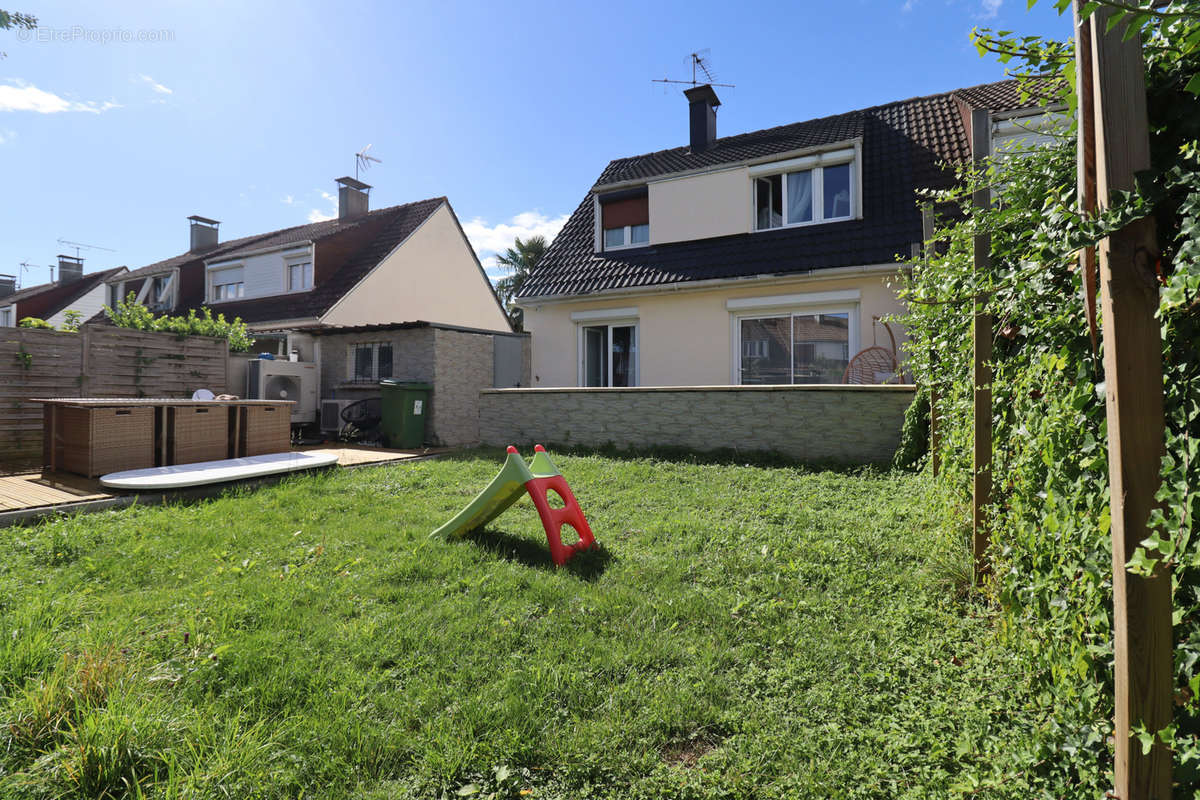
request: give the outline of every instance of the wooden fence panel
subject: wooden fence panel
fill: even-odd
[[[87,327],[78,333],[18,328],[0,328],[0,462],[12,465],[36,464],[41,457],[42,405],[28,402],[33,397],[190,397],[195,388],[208,388],[218,394],[226,391],[228,350],[226,340],[208,337],[178,337],[173,334],[136,331],[109,327]]]
[[[206,337],[190,337],[179,338],[172,334],[152,333],[116,328],[97,328],[88,332],[86,395],[97,397],[189,397],[196,388],[210,388],[216,393],[225,392],[227,348],[225,340]]]
[[[41,396],[77,396],[79,391],[81,349],[78,334],[53,331],[16,328],[0,328],[0,444],[0,460],[24,460],[37,457],[41,448],[42,408],[40,404],[28,403],[27,398]]]

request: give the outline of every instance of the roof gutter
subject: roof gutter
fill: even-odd
[[[827,268],[784,274],[757,275],[739,278],[726,278],[678,282],[637,287],[601,290],[585,294],[567,295],[551,295],[517,298],[513,304],[524,309],[536,305],[561,304],[620,297],[703,291],[718,288],[753,285],[768,286],[785,283],[818,281],[860,276],[896,273],[906,268],[904,264],[894,262],[877,264]]]

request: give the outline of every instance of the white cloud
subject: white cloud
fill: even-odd
[[[331,210],[327,213],[318,208],[314,208],[310,210],[307,216],[308,222],[313,223],[330,220],[335,218],[337,214],[337,198],[328,192],[322,191],[320,193],[323,199],[328,203]]]
[[[911,12],[915,4],[916,0],[906,0],[901,8],[901,11],[906,13]]]
[[[982,19],[988,20],[997,17],[1004,0],[982,0],[980,10],[980,15]]]
[[[142,81],[150,85],[154,92],[164,95],[169,95],[173,94],[173,90],[166,86],[156,81],[151,77],[145,74],[138,74],[138,78]]]
[[[295,199],[293,195],[287,194],[282,198],[282,202],[286,205],[292,205],[295,203]]]
[[[15,131],[7,129],[0,129],[0,145],[13,142],[17,138],[17,134]]]
[[[0,85],[0,111],[31,111],[38,113],[85,112],[97,114],[110,109],[120,107],[117,103],[89,101],[83,102],[68,100],[53,93],[42,90],[25,81],[11,79],[8,85]]]
[[[505,271],[497,265],[496,254],[506,250],[513,245],[516,238],[527,239],[536,235],[544,236],[549,244],[566,222],[569,215],[565,214],[555,217],[549,217],[537,211],[527,211],[516,215],[507,222],[490,225],[483,219],[476,218],[463,224],[464,230],[488,275],[494,279],[505,276]]]

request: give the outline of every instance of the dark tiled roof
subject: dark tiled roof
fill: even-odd
[[[710,149],[695,155],[686,146],[612,161],[597,180],[598,187],[762,158],[862,137],[862,219],[811,226],[743,234],[599,254],[594,252],[594,213],[591,193],[575,210],[521,290],[521,298],[586,294],[599,291],[712,279],[800,273],[829,267],[889,263],[920,239],[921,229],[914,189],[947,187],[953,176],[940,164],[961,162],[969,157],[969,145],[959,104],[1005,111],[1038,106],[1036,101],[1021,101],[1015,79],[927,97],[920,97],[809,121],[718,139]]]
[[[0,306],[20,304],[18,311],[21,316],[36,316],[40,318],[48,318],[63,310],[99,285],[125,271],[125,266],[83,275],[80,279],[66,284],[56,282],[43,284],[23,289],[0,299]]]
[[[296,243],[316,241],[366,225],[383,217],[393,215],[413,206],[435,201],[431,199],[414,203],[389,207],[373,211],[355,220],[344,222],[335,219],[312,223],[244,237],[221,243],[215,248],[201,253],[184,253],[129,272],[127,279],[136,279],[147,275],[160,274],[194,261],[212,261],[236,258],[254,251]],[[435,198],[442,201],[446,198]]]
[[[336,238],[347,238],[346,257],[336,270],[319,281],[311,291],[211,304],[212,310],[229,318],[238,317],[248,323],[319,317],[335,304],[389,253],[447,201],[444,196],[378,210],[353,223],[337,225],[335,221],[318,223],[250,238],[255,241],[236,240],[225,248],[203,254],[206,260],[232,258],[252,250],[311,239],[319,243]],[[190,307],[198,309],[206,304],[202,295],[184,300],[174,313],[187,313]],[[331,265],[322,265],[322,270]]]

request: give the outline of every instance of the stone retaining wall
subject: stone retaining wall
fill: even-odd
[[[620,448],[679,447],[697,451],[728,450],[778,453],[799,461],[856,464],[889,462],[898,445],[904,412],[913,400],[913,386],[810,385],[806,386],[773,386],[516,389],[483,390],[479,397],[479,433],[482,443],[493,445],[516,444],[524,450],[536,442],[584,446],[613,445]]]

